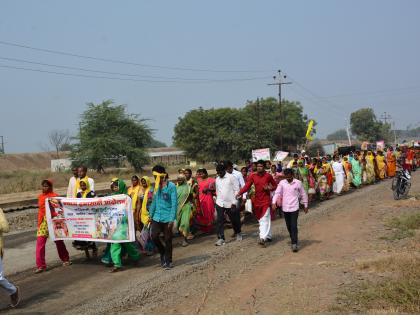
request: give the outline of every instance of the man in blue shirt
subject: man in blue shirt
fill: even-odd
[[[172,230],[174,222],[176,218],[177,206],[177,193],[175,184],[169,181],[164,167],[160,165],[155,165],[152,170],[155,181],[154,195],[149,214],[151,222],[152,238],[160,253],[161,266],[166,270],[172,269]],[[164,235],[165,245],[162,244],[159,236],[162,231]]]

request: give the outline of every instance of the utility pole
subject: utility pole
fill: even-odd
[[[260,102],[259,98],[257,98],[255,106],[256,112],[257,124],[256,137],[257,143],[259,146],[260,138]]]
[[[386,112],[384,112],[381,117],[381,118],[384,122],[386,124],[389,122],[387,121],[391,119],[391,116]]]
[[[397,139],[395,127],[395,121],[392,122],[394,137],[394,144],[396,147],[397,143]]]
[[[351,138],[350,133],[350,128],[349,123],[347,119],[345,119],[346,123],[346,131],[349,143],[349,146],[352,146]]]
[[[273,76],[273,78],[275,82],[267,85],[272,86],[278,86],[278,94],[279,110],[280,114],[279,121],[280,143],[280,149],[283,150],[283,142],[282,123],[283,119],[282,110],[282,90],[281,92],[282,85],[291,84],[293,83],[291,82],[282,82],[282,79],[286,79],[288,77],[285,75],[281,76],[281,70],[278,70],[278,76]]]
[[[0,136],[0,154],[4,154],[5,153],[4,144],[4,137],[2,136]]]

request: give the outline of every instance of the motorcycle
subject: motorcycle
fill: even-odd
[[[396,172],[396,176],[394,178],[392,182],[392,187],[394,199],[397,200],[407,196],[411,186],[411,176],[409,171],[404,169],[401,169]]]

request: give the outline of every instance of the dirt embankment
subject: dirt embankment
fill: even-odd
[[[0,155],[0,172],[6,171],[29,170],[49,170],[51,166],[51,159],[57,159],[56,152],[43,152],[41,153],[30,153],[12,154],[8,154]],[[60,158],[66,158],[69,154],[65,152],[60,152]]]

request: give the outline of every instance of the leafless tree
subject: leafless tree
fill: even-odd
[[[56,152],[57,159],[59,159],[59,152],[60,152],[63,145],[65,145],[69,144],[70,140],[70,135],[68,130],[54,130],[49,133],[49,140],[51,145],[55,148]]]

